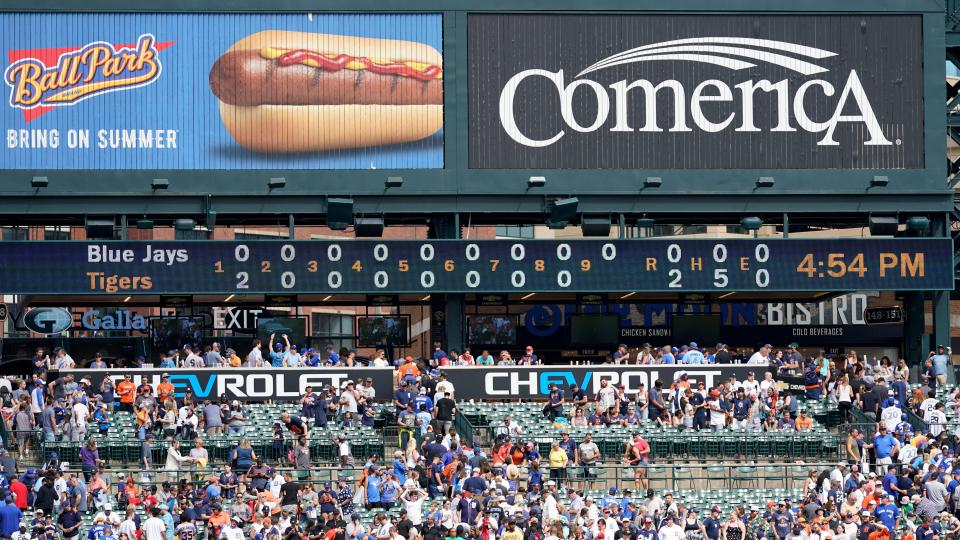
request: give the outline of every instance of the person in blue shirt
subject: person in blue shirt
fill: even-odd
[[[398,493],[398,484],[393,478],[391,474],[387,473],[381,484],[380,503],[380,507],[387,510],[392,509],[395,505]]]
[[[734,429],[747,430],[748,428],[748,418],[752,402],[745,396],[745,391],[742,387],[737,389],[736,394],[732,402],[732,405],[734,421],[733,425]]]
[[[916,534],[916,540],[932,540],[940,537],[942,530],[938,522],[932,522],[929,516],[923,516],[921,524],[917,529]]]
[[[429,412],[433,412],[434,404],[430,396],[428,396],[425,388],[420,388],[418,395],[413,398],[415,412],[416,411],[425,410]]]
[[[880,423],[879,432],[874,438],[874,447],[877,459],[879,464],[890,464],[892,461],[891,456],[895,451],[899,449],[899,442],[887,431],[886,426]]]
[[[897,484],[896,467],[892,465],[888,467],[888,468],[882,479],[882,486],[884,491],[888,494],[895,494],[895,489],[891,486],[895,486]]]
[[[409,391],[407,382],[405,380],[400,382],[400,386],[394,393],[394,403],[396,411],[396,415],[398,416],[406,410],[407,405],[413,403],[413,394]]]
[[[889,388],[893,396],[897,401],[898,408],[907,408],[907,399],[908,389],[901,373],[897,373],[894,380],[890,383]]]
[[[10,538],[13,533],[19,530],[20,522],[22,518],[22,512],[13,502],[13,496],[7,495],[4,500],[5,504],[0,509],[0,537],[6,538]]]
[[[317,353],[315,349],[311,347],[306,350],[303,361],[305,366],[310,367],[318,367],[321,361],[319,353]]]
[[[432,361],[431,365],[435,366],[440,365],[442,359],[448,357],[447,353],[442,349],[440,342],[434,342],[434,351],[432,357]]]
[[[950,360],[950,356],[945,352],[945,348],[942,344],[937,346],[937,349],[935,354],[931,352],[931,358],[933,370],[933,374],[936,378],[937,385],[945,385],[947,382],[947,370]]]
[[[899,510],[893,502],[893,498],[889,494],[884,496],[882,504],[878,505],[874,511],[874,517],[884,524],[889,531],[894,531],[897,520],[899,516]]]
[[[365,499],[365,507],[368,509],[379,508],[381,504],[381,497],[382,473],[375,466],[371,466],[371,474],[367,476],[366,480]]]
[[[164,353],[161,353],[161,359],[157,367],[163,369],[176,368],[175,364],[172,358],[168,355]]]
[[[286,341],[286,349],[282,343],[274,343],[275,334],[271,334],[269,340],[269,348],[270,352],[269,354],[272,367],[283,367],[284,359],[289,348],[289,340]]]
[[[327,364],[331,366],[336,366],[340,364],[340,358],[339,354],[335,350],[333,344],[329,344],[326,346],[327,360]]]
[[[696,342],[691,342],[687,351],[683,357],[683,363],[693,365],[699,365],[704,364],[706,360],[702,352],[699,350]]]
[[[670,346],[664,346],[662,350],[663,351],[660,359],[662,364],[675,364],[676,362],[673,352],[677,351],[674,347],[672,350]]]

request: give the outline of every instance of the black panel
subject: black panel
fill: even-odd
[[[541,15],[486,14],[468,16],[470,168],[657,169],[743,168],[748,169],[914,169],[923,167],[922,33],[920,16],[756,15]],[[799,106],[812,122],[826,122],[835,115],[859,115],[862,109],[851,93],[841,102],[844,87],[857,88],[853,81],[859,81],[875,116],[880,135],[871,136],[865,122],[839,122],[831,139],[825,126],[805,130],[794,110]],[[645,49],[644,61],[610,66],[578,76],[583,70],[620,52],[661,43],[656,55]],[[778,90],[746,92],[736,85],[753,81],[785,85],[786,107],[778,106]],[[526,70],[544,70],[521,79],[513,99],[502,99],[507,82]],[[671,80],[677,88],[659,90],[654,105],[651,93],[631,85],[640,80],[648,80],[652,88]],[[694,120],[694,100],[707,121],[717,124],[730,117],[730,125],[712,133],[704,122]],[[702,87],[701,96],[725,96],[724,102],[693,99],[699,86],[710,79],[719,83]],[[631,86],[620,105],[612,86],[621,81]],[[562,92],[571,93],[567,122],[561,115]],[[563,133],[555,142],[538,147],[517,140],[546,141]],[[710,43],[667,43],[690,38],[712,38]],[[656,107],[655,124],[644,109],[647,102]],[[744,110],[752,110],[754,131],[744,116]],[[514,138],[507,134],[511,117],[516,125]],[[746,95],[753,96],[753,107],[744,105]],[[513,104],[512,116],[503,106]],[[579,133],[571,122],[587,130]],[[674,113],[676,103],[684,118]],[[640,131],[650,121],[649,131]]]

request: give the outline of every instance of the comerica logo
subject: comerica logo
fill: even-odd
[[[893,144],[883,132],[856,70],[850,70],[842,89],[838,90],[828,81],[812,77],[830,71],[815,62],[837,55],[833,52],[789,42],[737,37],[701,37],[674,40],[640,46],[605,58],[585,68],[568,83],[563,70],[528,69],[517,73],[506,82],[500,94],[499,107],[501,126],[516,143],[531,147],[548,147],[567,135],[567,130],[559,129],[546,139],[535,139],[521,131],[515,115],[515,98],[520,87],[530,79],[544,78],[555,87],[560,102],[560,114],[566,127],[578,133],[589,133],[603,129],[613,132],[691,132],[695,130],[717,134],[730,129],[737,132],[804,132],[822,134],[817,146],[838,146],[835,131],[840,123],[861,123],[866,133],[865,146],[888,146]],[[703,80],[690,91],[679,81],[670,79],[657,83],[645,79],[617,81],[606,86],[584,76],[617,66],[664,61],[697,62],[737,71],[756,67],[760,63],[778,66],[808,78],[799,85],[787,78],[775,82],[765,79],[743,81],[733,85],[717,79]],[[831,116],[813,118],[813,112],[806,109],[806,101],[818,93],[827,98],[835,98],[829,110]],[[775,119],[770,119],[770,125],[758,126],[755,114],[758,101],[765,98],[768,93],[774,100]],[[574,113],[574,98],[578,91],[595,101],[595,117],[579,119]],[[672,97],[673,123],[669,126],[663,125],[656,109],[660,95]],[[703,107],[707,103],[716,104],[731,103],[709,119]],[[640,107],[643,121],[637,125],[631,124],[630,110]]]

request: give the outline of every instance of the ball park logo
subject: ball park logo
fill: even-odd
[[[158,42],[152,34],[142,34],[135,44],[123,44],[117,45],[99,41],[76,47],[38,49],[9,51],[8,56],[11,63],[4,72],[4,80],[10,88],[9,103],[11,107],[22,109],[27,122],[56,107],[73,105],[87,99],[107,93],[133,89],[151,84],[159,78],[162,68],[159,53],[174,42]]]
[[[833,83],[815,76],[830,72],[818,63],[838,55],[834,52],[789,42],[737,37],[682,38],[641,46],[612,55],[584,68],[568,84],[563,70],[528,69],[515,74],[503,87],[499,101],[500,119],[504,130],[515,141],[528,147],[545,147],[553,144],[568,133],[562,129],[544,139],[534,139],[521,131],[515,116],[515,97],[519,87],[526,79],[534,77],[544,78],[555,87],[560,103],[560,115],[568,128],[576,132],[587,133],[603,129],[613,132],[687,132],[697,130],[715,134],[732,128],[736,132],[795,132],[799,129],[811,133],[824,133],[817,146],[837,146],[834,133],[839,123],[862,123],[867,137],[864,146],[888,146],[894,144],[885,136],[857,72],[850,70],[839,94]],[[782,68],[796,75],[776,82],[766,79],[728,82],[716,79],[703,80],[691,92],[679,81],[671,79],[660,81],[622,79],[607,86],[584,76],[614,67],[664,61],[709,64],[734,72],[749,70],[761,64]],[[755,94],[759,93],[776,93],[775,126],[756,126],[755,121]],[[574,114],[574,95],[580,88],[586,94],[591,94],[596,106],[595,116],[585,125]],[[828,118],[822,121],[813,119],[806,107],[807,96],[817,92],[834,101]],[[672,95],[673,125],[668,127],[658,124],[658,94],[662,93]],[[703,104],[709,102],[729,102],[732,110],[725,116],[715,121],[707,118]],[[629,108],[637,106],[644,111],[643,125],[630,125]],[[859,114],[846,114],[848,102],[851,110],[855,107]],[[791,85],[802,79],[796,88]]]

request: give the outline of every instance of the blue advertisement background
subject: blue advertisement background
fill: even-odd
[[[74,47],[100,40],[114,44],[132,44],[143,34],[153,34],[158,42],[176,42],[158,55],[163,70],[157,80],[147,86],[95,96],[71,106],[60,106],[26,123],[21,109],[10,106],[10,86],[3,82],[3,143],[0,147],[0,169],[368,169],[443,168],[443,129],[427,138],[407,144],[299,154],[258,154],[245,150],[234,141],[222,123],[216,97],[212,94],[208,79],[211,66],[236,40],[263,30],[284,30],[415,41],[424,43],[442,52],[442,23],[440,14],[0,14],[0,73],[10,64],[9,50]],[[96,146],[96,131],[100,129],[177,129],[177,149],[101,149]],[[61,137],[59,148],[34,149],[10,148],[7,139],[9,129],[58,129]],[[66,148],[66,131],[70,129],[90,129],[91,148],[79,149]]]

